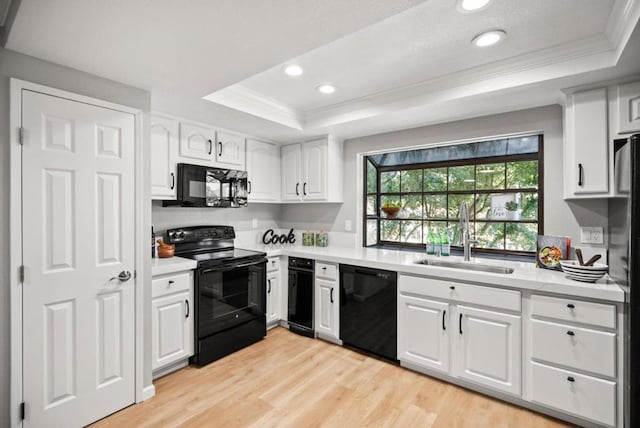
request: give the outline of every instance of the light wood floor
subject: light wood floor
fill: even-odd
[[[143,403],[132,406],[96,423],[93,427],[246,427],[352,427],[367,426],[410,427],[560,427],[565,425],[546,417],[355,352],[320,340],[315,340],[296,335],[283,328],[270,330],[267,339],[202,368],[188,367],[157,380],[155,397]]]

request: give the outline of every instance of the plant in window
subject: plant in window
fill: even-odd
[[[387,218],[392,219],[396,218],[398,214],[401,209],[401,205],[399,203],[395,203],[390,201],[386,201],[382,206],[381,209],[385,214]]]
[[[505,206],[508,221],[509,220],[519,220],[520,218],[519,204],[515,201],[506,201]]]

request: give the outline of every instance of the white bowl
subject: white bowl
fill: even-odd
[[[563,270],[570,270],[587,273],[588,272],[608,272],[608,265],[599,263],[596,263],[592,266],[586,266],[580,265],[578,261],[573,260],[569,261],[565,260],[561,260],[560,264]]]

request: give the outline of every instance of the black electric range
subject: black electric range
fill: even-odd
[[[266,253],[235,248],[233,241],[236,235],[232,226],[197,226],[167,230],[167,242],[176,245],[176,256],[194,259],[197,263],[194,278],[195,328],[195,352],[191,362],[202,366],[260,340],[266,336]]]

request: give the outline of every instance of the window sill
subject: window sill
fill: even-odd
[[[472,248],[471,257],[478,259],[483,259],[502,260],[520,262],[531,263],[535,262],[535,254],[528,255],[508,254],[493,254],[481,252],[475,252]],[[413,248],[401,247],[393,245],[373,245],[366,248],[373,248],[408,252],[419,253],[424,253],[424,248]],[[452,249],[451,255],[463,257],[463,250]]]

